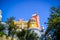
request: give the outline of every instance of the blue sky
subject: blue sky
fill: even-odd
[[[2,21],[6,21],[6,19],[12,16],[14,16],[17,21],[19,18],[24,18],[24,20],[29,20],[31,18],[32,14],[33,14],[38,11],[38,13],[40,17],[40,25],[42,26],[43,25],[46,30],[47,26],[43,23],[48,21],[47,18],[49,17],[50,13],[50,8],[53,6],[59,6],[60,5],[60,1],[58,0],[0,0],[0,8],[2,11],[2,17],[3,15]]]

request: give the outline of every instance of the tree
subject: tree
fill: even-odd
[[[6,28],[4,26],[0,21],[0,36],[5,35],[4,31],[2,31]]]
[[[13,40],[13,39],[15,32],[15,28],[16,26],[14,24],[14,19],[16,18],[13,17],[9,17],[11,18],[8,18],[6,22],[8,25],[8,36],[12,36],[12,40]]]
[[[59,40],[60,39],[60,8],[54,7],[51,8],[51,14],[50,14],[50,17],[48,18],[48,23],[47,24],[48,24],[48,26],[45,34],[48,34],[50,31],[55,32],[53,33],[52,38],[54,38],[53,40],[57,40],[58,39]],[[55,37],[55,38],[54,37]]]
[[[19,39],[20,40],[39,40],[39,38],[35,32],[30,30],[26,30],[22,29],[24,30],[17,32],[17,36]]]

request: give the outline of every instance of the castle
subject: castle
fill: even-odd
[[[31,18],[27,21],[26,21],[23,19],[19,19],[18,21],[14,21],[14,25],[18,26],[17,27],[17,31],[21,30],[22,29],[26,29],[27,31],[28,27],[30,29],[36,29],[40,30],[41,28],[39,20],[39,16],[36,12],[36,14],[33,14]]]
[[[23,29],[27,29],[27,28],[31,29],[35,29],[42,30],[43,29],[40,25],[40,21],[39,23],[40,19],[39,21],[39,16],[37,12],[34,14],[33,14],[31,18],[27,21],[26,21],[23,19],[18,19],[18,21],[15,21],[14,19],[14,25],[18,26],[17,27],[16,26],[17,30]],[[2,11],[0,9],[0,21],[2,21]]]
[[[32,29],[41,37],[42,34],[44,34],[44,32],[39,32],[44,29],[43,28],[43,26],[42,28],[39,21],[39,17],[38,13],[34,13],[36,14],[33,14],[31,18],[27,21],[26,21],[23,19],[18,19],[18,21],[15,21],[14,19],[14,25],[16,25],[16,31],[21,31],[22,29],[26,30],[29,29],[27,30],[31,29]],[[4,22],[2,22],[2,11],[0,9],[0,22],[5,25],[5,26],[8,26],[4,24],[7,24]],[[3,36],[2,39],[7,37]],[[9,40],[12,38],[10,37],[8,37]],[[14,40],[16,40],[15,37]],[[39,29],[37,30],[34,29]],[[38,30],[39,30],[39,31],[38,32]]]

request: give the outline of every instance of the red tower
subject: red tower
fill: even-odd
[[[36,24],[39,29],[40,27],[39,16],[37,13],[35,14],[33,14],[32,17],[33,18],[36,20]]]

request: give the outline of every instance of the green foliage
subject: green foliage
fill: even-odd
[[[4,25],[0,25],[0,31],[3,31],[5,29]]]
[[[7,35],[2,31],[0,33],[0,37],[4,36],[2,35]]]
[[[48,27],[45,34],[48,34],[52,29],[56,29],[55,30],[53,35],[57,34],[56,35],[58,36],[55,37],[59,38],[60,36],[60,30],[59,32],[60,28],[60,9],[55,7],[52,7],[51,9],[51,13],[49,18],[48,19]],[[53,36],[53,37],[54,37],[55,36]]]
[[[10,35],[14,29],[15,28],[14,21],[15,18],[13,17],[9,17],[11,18],[8,18],[6,22],[9,26],[8,25],[8,30],[9,30],[8,34],[10,37]]]
[[[6,34],[2,31],[6,28],[4,26],[0,21],[0,36],[4,35]]]
[[[19,32],[17,32],[17,37],[21,40],[38,40],[39,38],[35,32],[33,31],[27,30],[23,30]]]

